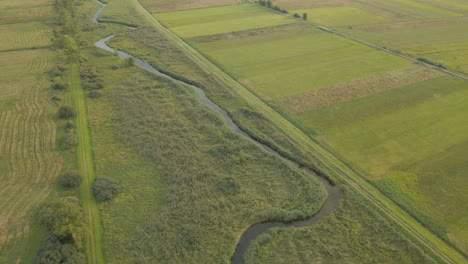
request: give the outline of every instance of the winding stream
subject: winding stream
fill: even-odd
[[[282,222],[269,222],[257,223],[246,229],[240,238],[233,256],[231,260],[231,264],[241,264],[243,261],[243,256],[252,240],[274,227],[304,227],[314,224],[334,210],[338,206],[340,198],[340,186],[336,185],[334,186],[326,179],[316,174],[312,171],[283,156],[266,145],[261,143],[246,133],[233,122],[232,118],[228,115],[226,111],[209,99],[201,88],[184,82],[174,78],[159,71],[146,62],[127,53],[109,47],[106,43],[115,36],[113,35],[101,39],[95,43],[95,46],[102,49],[115,54],[124,59],[129,58],[134,58],[136,65],[148,71],[183,85],[189,86],[196,90],[199,97],[200,101],[221,115],[230,129],[234,132],[249,139],[261,147],[268,152],[277,156],[295,166],[302,169],[322,182],[326,188],[328,195],[327,199],[319,211],[311,217],[304,220],[300,220],[286,223]],[[108,5],[96,0],[102,6],[96,12],[92,19],[94,23],[98,23],[97,20],[102,10]]]

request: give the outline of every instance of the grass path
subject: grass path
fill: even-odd
[[[203,69],[230,87],[246,100],[261,113],[274,122],[287,135],[317,160],[321,162],[324,169],[333,174],[338,176],[352,188],[361,194],[379,208],[390,219],[394,220],[401,228],[443,260],[448,263],[466,263],[466,258],[459,252],[431,232],[422,225],[387,197],[366,181],[353,170],[333,155],[320,145],[312,140],[299,129],[270,107],[246,88],[211,62],[195,49],[162,25],[159,21],[136,0],[131,0],[140,14],[156,29],[161,32],[178,46],[183,52]]]
[[[85,93],[81,86],[81,80],[77,64],[71,64],[70,69],[72,88],[72,96],[73,104],[77,114],[75,120],[78,145],[76,152],[78,165],[82,176],[82,183],[80,188],[81,198],[83,204],[83,208],[88,225],[88,232],[85,241],[86,255],[88,264],[96,264],[105,263],[101,241],[102,237],[102,231],[99,212],[91,187],[95,178],[93,157],[92,153],[90,132]]]

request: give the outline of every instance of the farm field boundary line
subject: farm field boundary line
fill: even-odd
[[[352,36],[322,25],[307,20],[307,21],[297,18],[296,19],[314,26],[318,28],[338,35],[342,37],[347,38],[360,43],[377,49],[386,52],[390,54],[395,55],[413,62],[421,64],[426,66],[446,73],[463,79],[468,80],[468,76],[446,69],[441,68],[422,61],[416,59],[407,55],[394,51],[388,49],[371,42]],[[292,15],[283,13],[272,9],[269,9],[281,15],[287,16],[289,17],[294,18]],[[255,2],[251,0],[246,0],[250,3],[264,8],[267,8],[261,5],[260,5]]]
[[[317,143],[312,140],[299,129],[270,107],[245,87],[215,65],[194,48],[161,24],[157,19],[136,0],[132,0],[136,8],[148,21],[153,26],[160,31],[181,48],[183,52],[203,69],[210,73],[235,91],[260,112],[273,121],[285,134],[290,136],[298,144],[305,147],[314,155],[317,160],[322,162],[334,173],[340,176],[342,180],[377,206],[388,218],[393,220],[397,223],[423,245],[424,245],[436,255],[448,263],[462,263],[466,262],[466,258],[459,252],[454,249],[428,230],[392,201],[364,179]]]
[[[78,65],[74,63],[70,65],[70,77],[72,85],[72,96],[73,102],[77,115],[75,120],[77,129],[78,144],[76,153],[77,155],[77,160],[83,181],[81,185],[80,190],[85,217],[88,224],[88,231],[85,241],[87,261],[88,264],[98,264],[105,263],[103,253],[101,240],[102,236],[100,217],[96,202],[91,190],[93,182],[95,178],[94,167],[94,163],[92,153],[91,141],[86,101],[85,95],[81,85],[81,79],[79,73]]]

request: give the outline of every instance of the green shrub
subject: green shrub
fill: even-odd
[[[104,177],[98,177],[93,184],[92,189],[97,202],[103,202],[112,200],[112,199],[118,195],[119,191],[119,187],[116,181],[110,178]]]
[[[78,171],[68,171],[62,175],[61,180],[61,185],[66,188],[73,188],[78,187],[81,183],[81,177]]]
[[[77,140],[75,135],[71,133],[66,133],[62,139],[61,144],[60,146],[61,150],[67,150],[71,149],[77,145]]]
[[[64,263],[69,264],[86,264],[86,259],[83,253],[79,249],[76,244],[72,243],[61,237],[56,235],[49,235],[44,245],[40,249],[36,257],[35,264],[60,264]]]
[[[52,234],[62,239],[66,239],[80,245],[84,237],[85,231],[85,223],[80,201],[75,197],[67,197],[54,201],[44,207],[40,212],[39,221]]]
[[[88,93],[88,97],[91,98],[98,98],[102,96],[102,94],[98,91],[92,91]]]
[[[61,106],[59,109],[57,114],[59,118],[63,119],[67,119],[72,118],[75,116],[75,112],[73,108],[69,106]]]
[[[57,83],[53,83],[51,87],[53,88],[51,89],[60,90],[64,90],[68,88],[68,84],[67,84],[63,82],[55,82]]]
[[[74,128],[74,126],[73,122],[69,122],[71,121],[67,122],[66,121],[65,127],[66,129],[70,129]]]

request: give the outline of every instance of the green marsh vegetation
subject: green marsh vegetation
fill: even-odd
[[[238,237],[244,228],[256,222],[269,219],[290,220],[310,215],[317,211],[326,197],[326,191],[316,179],[293,168],[246,139],[231,132],[217,115],[199,102],[193,88],[180,86],[135,68],[122,67],[114,70],[108,63],[103,75],[107,87],[103,89],[105,96],[89,103],[91,118],[100,122],[93,123],[93,137],[96,143],[95,151],[98,174],[118,180],[121,187],[120,194],[112,201],[100,206],[105,228],[104,243],[107,261],[114,263],[126,263],[134,261],[145,263],[163,262],[184,263],[202,262],[207,263],[228,262],[234,251]],[[97,61],[109,63],[121,63],[120,59],[110,56]],[[121,76],[117,81],[110,72]]]
[[[427,255],[390,225],[379,214],[375,213],[375,208],[349,189],[344,187],[340,207],[315,225],[303,228],[274,229],[257,238],[252,244],[245,256],[245,264],[258,264],[267,263],[271,264],[288,263],[421,263],[439,263]]]

